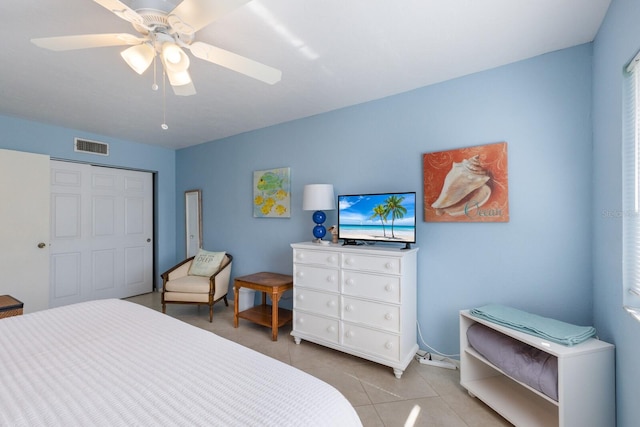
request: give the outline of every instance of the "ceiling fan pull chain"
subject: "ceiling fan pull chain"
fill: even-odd
[[[164,70],[164,66],[163,69],[163,124],[162,122],[161,127],[164,131],[168,129],[168,125],[166,123],[166,73]]]
[[[157,55],[155,54],[154,53],[153,64],[153,80],[152,89],[153,91],[157,91],[158,90],[157,77],[157,67],[156,63],[157,59]],[[154,42],[154,52],[155,50],[155,40]]]

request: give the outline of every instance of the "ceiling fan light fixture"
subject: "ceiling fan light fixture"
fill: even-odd
[[[145,43],[139,45],[130,47],[121,52],[121,56],[130,67],[141,76],[151,64],[155,55],[155,50],[151,46]]]
[[[190,62],[189,58],[183,50],[179,46],[174,43],[170,42],[165,42],[162,47],[162,53],[164,60],[165,65],[167,69],[177,73],[184,72],[189,68]]]

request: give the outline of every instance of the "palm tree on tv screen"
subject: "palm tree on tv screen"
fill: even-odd
[[[385,200],[384,208],[387,213],[391,213],[391,219],[392,217],[391,226],[391,230],[392,238],[395,238],[394,231],[394,223],[395,219],[399,219],[404,217],[408,210],[401,204],[405,198],[404,196],[392,195]]]
[[[383,232],[383,236],[386,237],[386,231],[385,224],[384,224],[387,220],[388,213],[389,213],[386,209],[384,205],[378,205],[373,208],[373,210],[374,214],[370,217],[370,219],[374,219],[379,217],[382,224]]]

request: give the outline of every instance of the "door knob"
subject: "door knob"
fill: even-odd
[[[41,242],[36,246],[41,249],[46,247],[46,244],[43,242]]]

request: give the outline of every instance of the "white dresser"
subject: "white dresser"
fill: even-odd
[[[293,252],[294,299],[293,310],[293,329],[291,333],[297,344],[303,339],[376,362],[393,368],[395,376],[399,379],[418,349],[416,334],[416,305],[417,249],[404,249],[389,247],[327,245],[308,242],[292,244]]]

